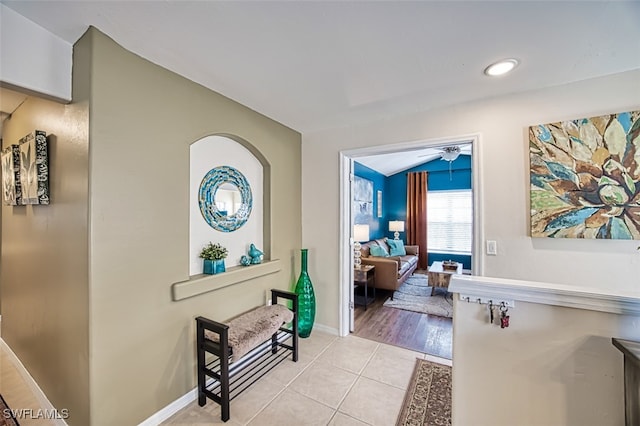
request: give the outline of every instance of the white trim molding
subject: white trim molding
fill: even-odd
[[[328,334],[335,336],[340,336],[339,330],[333,327],[328,326],[323,324],[319,324],[318,323],[314,324],[313,329],[314,330]]]
[[[182,396],[138,424],[138,426],[155,426],[160,424],[197,399],[198,393],[197,388],[194,388]]]
[[[479,298],[506,299],[541,304],[597,311],[617,314],[640,315],[640,292],[619,292],[613,291],[607,292],[597,289],[560,284],[478,276],[454,275],[449,286],[449,291],[471,297],[471,301]]]

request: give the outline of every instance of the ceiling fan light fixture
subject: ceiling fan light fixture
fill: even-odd
[[[485,68],[484,73],[485,75],[493,77],[494,76],[500,76],[505,74],[511,71],[519,65],[519,60],[512,58],[507,58],[492,64]]]
[[[441,159],[447,161],[452,162],[456,160],[460,154],[460,147],[456,146],[447,146],[449,147],[444,147],[442,152],[441,153]]]

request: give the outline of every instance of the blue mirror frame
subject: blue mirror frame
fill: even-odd
[[[222,232],[232,232],[243,226],[249,218],[252,208],[252,193],[249,183],[246,178],[241,172],[234,168],[229,166],[221,166],[212,169],[205,175],[200,185],[198,197],[200,210],[205,221],[213,228]],[[215,195],[217,191],[222,185],[227,183],[234,185],[238,188],[241,196],[241,207],[232,215],[227,215],[226,213],[219,211],[215,203]]]

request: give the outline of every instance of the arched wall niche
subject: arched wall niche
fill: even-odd
[[[264,261],[271,260],[271,245],[270,164],[261,152],[250,142],[236,135],[224,133],[217,133],[204,136],[190,144],[189,208],[190,212],[189,231],[189,270],[192,277],[202,273],[202,261],[199,257],[202,247],[210,241],[214,243],[221,243],[229,252],[226,262],[227,268],[237,266],[242,255],[246,255],[250,244],[253,243],[264,252]],[[210,226],[203,217],[198,202],[198,191],[203,178],[211,169],[221,166],[229,166],[235,168],[245,176],[251,187],[253,202],[252,211],[246,223],[232,232],[219,231]]]

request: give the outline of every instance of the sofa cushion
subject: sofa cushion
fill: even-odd
[[[388,239],[387,242],[390,248],[390,253],[388,253],[392,256],[403,256],[407,254],[402,240],[394,240]]]
[[[389,247],[386,242],[386,238],[381,238],[383,239],[376,239],[375,241],[378,245],[379,246],[384,249],[388,256],[390,249],[389,251]]]
[[[396,256],[395,258],[399,259],[399,269],[398,273],[400,277],[401,276],[408,270],[416,265],[417,265],[418,260],[417,256],[411,255],[407,255],[403,256]]]
[[[372,244],[369,249],[370,255],[374,257],[389,257],[389,253],[382,247],[376,244]]]

